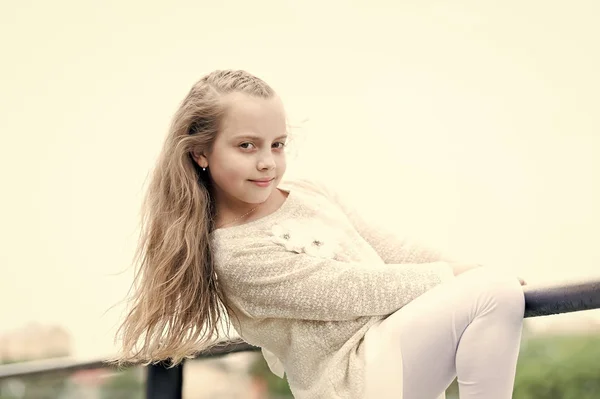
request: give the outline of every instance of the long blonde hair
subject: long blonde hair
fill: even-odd
[[[120,364],[131,363],[147,364],[168,359],[174,365],[202,350],[212,347],[219,339],[219,325],[230,312],[225,293],[216,278],[209,235],[213,228],[215,207],[210,178],[193,160],[191,153],[210,153],[219,129],[220,122],[226,110],[221,96],[233,92],[240,92],[268,99],[275,95],[273,89],[262,80],[244,71],[237,70],[219,70],[206,75],[194,85],[183,101],[174,117],[149,185],[142,207],[141,232],[134,260],[137,264],[130,299],[130,308],[116,335],[116,340],[121,339],[121,353],[112,361]]]

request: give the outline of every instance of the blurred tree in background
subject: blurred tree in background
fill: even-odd
[[[145,376],[140,375],[141,368],[131,368],[121,371],[109,379],[102,387],[100,398],[103,399],[142,399],[144,394]]]
[[[88,371],[103,371],[99,373],[92,373],[89,380],[90,384],[73,378],[74,374],[83,372],[59,372],[33,376],[17,377],[4,380],[0,380],[0,399],[78,399],[84,397],[96,397],[102,399],[142,399],[145,391],[145,370],[141,367],[135,367],[115,372],[111,369],[93,369]]]
[[[250,367],[249,373],[255,378],[261,379],[266,382],[270,396],[273,399],[293,398],[289,386],[287,379],[287,375],[285,375],[283,379],[277,376],[271,372],[264,358],[260,353]]]
[[[517,369],[517,375],[515,383],[515,399],[532,399],[536,398],[555,399],[596,399],[600,397],[600,336],[592,335],[576,336],[568,335],[563,336],[547,336],[531,339],[523,346]]]
[[[46,375],[34,376],[3,381],[0,384],[0,399],[55,399],[63,397],[67,391],[67,380],[69,373],[54,373]]]

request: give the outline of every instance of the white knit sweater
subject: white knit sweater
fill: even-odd
[[[218,280],[223,284],[235,314],[229,317],[240,337],[250,344],[263,348],[263,353],[272,371],[282,378],[285,370],[291,391],[296,399],[364,398],[364,355],[362,339],[370,327],[438,284],[453,277],[452,269],[440,254],[394,236],[367,222],[341,201],[338,195],[323,184],[303,179],[281,181],[279,188],[290,193],[280,209],[271,214],[245,224],[216,230],[211,234]]]

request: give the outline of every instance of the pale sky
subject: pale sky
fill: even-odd
[[[0,213],[1,312],[0,330],[17,328],[32,320],[63,325],[74,334],[76,354],[83,356],[109,353],[120,308],[102,314],[125,295],[131,279],[130,264],[137,236],[138,213],[145,181],[160,149],[173,113],[193,83],[213,69],[242,68],[267,80],[281,94],[298,137],[297,156],[289,158],[289,173],[332,179],[344,195],[364,212],[395,230],[420,237],[466,258],[504,268],[532,282],[599,275],[600,259],[600,71],[600,2],[510,1],[498,2],[376,1],[109,1],[37,1],[0,3],[0,35],[2,58],[0,65],[0,176],[3,186]]]

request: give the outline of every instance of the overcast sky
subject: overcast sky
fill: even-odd
[[[296,156],[290,158],[289,173],[329,179],[362,211],[401,233],[408,232],[470,259],[504,268],[533,282],[599,274],[600,260],[600,90],[599,3],[595,1],[414,2],[351,1],[109,1],[97,2],[29,0],[0,2],[0,177],[3,185],[0,212],[0,299],[0,330],[16,328],[32,320],[63,325],[74,334],[77,355],[102,354],[112,350],[112,337],[120,308],[103,313],[125,295],[131,279],[130,264],[136,239],[139,207],[146,177],[155,161],[176,108],[194,82],[213,69],[240,68],[262,77],[281,94],[297,137]]]

